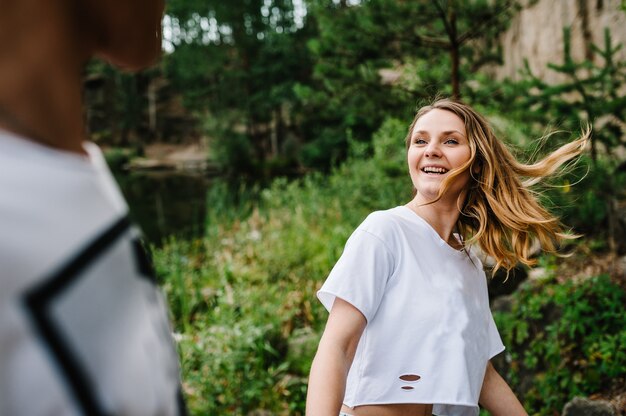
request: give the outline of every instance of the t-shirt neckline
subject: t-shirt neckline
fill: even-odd
[[[466,248],[459,250],[454,248],[449,244],[441,238],[441,237],[431,225],[423,218],[406,205],[401,205],[395,208],[405,212],[403,216],[409,220],[418,224],[427,230],[433,241],[456,256],[466,256]],[[457,234],[454,235],[457,237]]]

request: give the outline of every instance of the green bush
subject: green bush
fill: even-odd
[[[573,228],[576,232],[606,239],[610,220],[608,210],[613,199],[618,200],[626,197],[626,173],[618,171],[616,161],[605,159],[599,160],[594,164],[587,156],[583,156],[574,166],[570,166],[561,176],[545,187],[541,195],[543,203],[547,205],[564,223]]]
[[[372,210],[390,208],[411,198],[411,187],[404,163],[403,148],[404,130],[398,121],[388,123],[376,136],[374,150],[382,157],[372,158],[364,157],[357,141],[352,144],[351,159],[327,176],[312,174],[298,180],[277,179],[266,189],[244,186],[234,187],[222,182],[216,184],[208,196],[208,212],[205,239],[186,241],[172,238],[161,248],[154,250],[155,264],[164,284],[178,336],[185,390],[192,414],[244,415],[259,409],[287,415],[303,414],[308,373],[327,314],[314,295],[339,256],[350,233]],[[402,165],[398,171],[385,167],[393,153],[397,145],[395,160]]]
[[[508,372],[507,377],[523,399],[527,408],[540,415],[552,415],[561,411],[565,403],[575,396],[588,396],[623,384],[626,378],[626,352],[623,347],[626,341],[626,316],[623,309],[626,302],[626,292],[611,281],[608,276],[602,275],[579,283],[569,282],[561,284],[549,279],[538,284],[525,286],[515,294],[514,305],[511,312],[494,314],[507,349],[506,353]]]
[[[133,157],[137,156],[136,151],[126,148],[111,148],[104,151],[104,156],[107,163],[111,170],[116,171],[120,171]]]

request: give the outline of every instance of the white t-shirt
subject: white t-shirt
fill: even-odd
[[[466,416],[479,414],[478,400],[488,360],[504,349],[489,308],[486,278],[480,261],[473,253],[455,250],[444,241],[429,224],[407,207],[401,206],[389,210],[374,212],[357,228],[347,242],[343,253],[318,293],[318,297],[329,312],[337,296],[355,306],[366,318],[367,324],[358,345],[355,357],[348,375],[344,403],[350,407],[372,404],[415,403],[434,404],[433,413],[442,416]]]
[[[173,344],[164,301],[155,283],[153,271],[139,240],[137,231],[130,223],[126,204],[96,145],[85,143],[86,156],[58,151],[0,131],[0,415],[20,416],[67,415],[176,415],[184,413],[176,352]]]

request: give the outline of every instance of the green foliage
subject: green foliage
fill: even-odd
[[[151,134],[148,130],[145,114],[149,102],[145,94],[150,77],[154,76],[155,72],[151,70],[138,73],[127,73],[101,60],[91,60],[85,69],[86,83],[86,98],[90,108],[87,114],[92,137],[96,139],[102,139],[109,145],[140,148],[140,143],[135,139],[141,134],[145,140],[150,139]]]
[[[104,156],[108,166],[114,171],[120,171],[132,158],[137,156],[136,152],[132,149],[124,148],[112,148],[104,151]]]
[[[496,39],[518,8],[517,0],[485,0],[434,2],[421,1],[367,0],[356,2],[317,0],[298,2],[290,0],[236,0],[228,1],[170,0],[167,4],[166,15],[168,51],[159,70],[169,92],[182,95],[184,106],[200,123],[200,130],[211,138],[219,156],[218,162],[250,177],[273,177],[305,168],[327,171],[348,158],[348,136],[367,144],[385,119],[391,117],[405,119],[411,116],[416,100],[430,98],[439,93],[457,96],[469,90],[463,82],[471,79],[483,64],[500,60]],[[145,88],[150,77],[158,76],[154,72],[135,75],[113,72],[106,75],[115,86],[107,110],[115,113],[99,131],[102,137],[107,131],[109,139],[120,136],[122,142],[131,141],[140,133],[146,135],[155,133],[144,129],[146,108]],[[237,155],[243,144],[249,145],[245,155],[250,162],[238,164]],[[206,129],[207,125],[221,124],[219,129]],[[381,70],[392,74],[386,80]]]
[[[384,22],[394,22],[398,19],[386,19],[374,10],[378,2],[367,2],[354,6],[328,1],[316,1],[309,4],[310,21],[316,26],[317,34],[310,39],[307,44],[313,60],[312,81],[298,84],[295,89],[298,99],[306,112],[302,120],[302,129],[306,146],[303,150],[303,163],[314,168],[327,169],[348,156],[348,136],[366,143],[370,142],[372,134],[386,117],[393,114],[408,118],[407,110],[411,107],[412,97],[404,92],[382,84],[379,70],[390,67],[389,42],[393,32],[399,30],[398,25],[385,26]],[[386,12],[398,9],[394,7]]]
[[[243,173],[258,175],[264,168],[292,166],[297,163],[293,154],[286,151],[286,144],[295,133],[299,107],[293,91],[294,85],[309,78],[311,64],[305,43],[310,35],[307,27],[298,27],[292,0],[254,1],[243,0],[226,2],[216,1],[193,2],[169,1],[167,11],[172,26],[177,34],[172,40],[174,51],[165,58],[165,72],[174,87],[181,91],[187,108],[199,114],[205,125],[221,124],[221,128],[208,131],[223,158],[218,161]],[[237,154],[245,143],[248,148],[241,157]],[[249,158],[248,163],[238,163],[237,159]],[[234,137],[237,142],[234,146],[229,143]],[[224,119],[232,121],[225,125]]]
[[[407,169],[406,164],[405,137],[408,132],[408,128],[407,123],[401,120],[393,118],[389,118],[384,121],[378,131],[374,133],[372,140],[374,151],[373,160],[388,175],[392,177],[397,176],[399,177],[407,173]]]
[[[232,130],[214,130],[222,133],[216,136],[220,139],[214,139],[212,143],[212,154],[216,164],[224,175],[228,177],[249,175],[256,171],[258,163],[254,157],[253,147],[249,136]]]
[[[609,30],[605,29],[604,46],[601,48],[596,45],[590,45],[593,56],[589,59],[577,62],[572,58],[570,44],[571,35],[569,28],[564,28],[564,55],[562,64],[552,63],[547,66],[564,77],[566,81],[553,85],[548,85],[533,75],[527,65],[526,72],[528,79],[527,89],[536,93],[527,94],[523,101],[525,106],[549,119],[563,121],[563,125],[571,130],[577,130],[582,122],[588,122],[596,126],[591,143],[591,154],[594,161],[601,157],[601,145],[605,155],[611,156],[620,144],[626,143],[620,129],[626,120],[626,95],[620,92],[626,83],[626,62],[617,59],[616,53],[624,46],[620,44],[614,45]]]
[[[437,94],[460,95],[460,80],[471,79],[477,68],[491,60],[497,53],[494,41],[498,33],[506,27],[510,17],[517,9],[517,2],[508,0],[457,2],[400,2],[393,0],[368,0],[355,4],[325,0],[308,1],[309,20],[316,25],[317,33],[307,43],[313,62],[312,79],[307,83],[300,83],[295,86],[296,95],[306,112],[301,120],[305,143],[303,163],[314,168],[328,168],[335,162],[348,156],[348,135],[368,144],[384,119],[391,117],[406,119],[411,117],[417,100],[428,100]],[[391,72],[391,79],[385,81],[383,71]]]
[[[513,388],[521,394],[527,407],[540,415],[550,415],[560,412],[564,404],[573,397],[590,395],[624,383],[626,379],[626,353],[623,348],[626,337],[626,316],[623,312],[623,307],[626,302],[626,292],[611,281],[608,276],[604,275],[576,283],[569,281],[563,284],[556,283],[552,278],[533,285],[526,285],[516,294],[511,312],[495,314],[495,318],[507,349],[508,378]]]
[[[153,250],[158,274],[165,277],[164,284],[180,341],[178,345],[189,404],[194,414],[227,414],[244,415],[256,409],[266,409],[276,414],[303,415],[308,371],[327,314],[315,299],[315,293],[339,256],[350,233],[372,210],[389,208],[410,199],[410,180],[384,167],[387,160],[383,155],[398,157],[403,153],[404,126],[398,120],[390,120],[376,135],[374,152],[380,159],[360,157],[362,149],[351,150],[353,158],[327,176],[312,174],[295,181],[277,179],[267,189],[230,188],[224,183],[216,185],[208,200],[209,210],[205,239],[186,242],[172,238],[162,248]],[[254,204],[250,194],[258,196]]]
[[[624,197],[623,191],[626,187],[626,174],[616,171],[616,162],[610,159],[601,158],[594,165],[590,157],[583,157],[576,167],[561,177],[555,187],[544,194],[544,202],[559,214],[565,224],[572,227],[578,232],[588,235],[602,236],[602,230],[606,230],[610,213],[607,198]]]
[[[622,166],[624,159],[620,152],[626,142],[621,127],[626,121],[626,96],[623,92],[626,85],[626,63],[616,58],[622,45],[613,43],[610,32],[605,30],[604,46],[588,45],[590,57],[577,62],[572,56],[570,44],[570,28],[564,28],[564,50],[562,62],[548,64],[549,68],[559,76],[561,81],[549,85],[531,73],[528,64],[523,72],[525,79],[518,83],[506,82],[499,84],[481,79],[480,87],[473,90],[473,95],[488,107],[499,106],[501,112],[525,125],[524,132],[529,137],[539,137],[551,130],[563,130],[573,133],[551,135],[535,143],[525,143],[525,148],[537,157],[573,139],[585,124],[593,125],[589,157],[583,157],[578,166],[569,166],[564,174],[542,191],[542,198],[565,223],[574,227],[577,232],[587,233],[607,239],[609,248],[614,251],[625,250],[619,240],[624,231],[617,227],[618,221],[613,207],[625,196],[626,173]]]

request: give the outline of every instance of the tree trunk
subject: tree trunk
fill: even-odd
[[[270,132],[271,150],[271,156],[274,158],[278,157],[279,153],[279,140],[280,116],[280,107],[278,107],[273,110],[272,127]]]
[[[452,92],[452,98],[455,100],[460,100],[460,45],[457,38],[456,13],[453,7],[449,13],[450,39],[451,76]]]
[[[148,87],[148,103],[149,125],[149,129],[153,139],[156,138],[158,130],[157,129],[157,101],[158,97],[156,79],[153,78],[150,83]]]
[[[585,59],[589,61],[594,61],[594,55],[592,46],[593,42],[592,34],[590,29],[589,22],[589,8],[587,0],[578,0],[578,4],[579,14],[581,17],[581,29],[584,41]]]
[[[451,64],[451,72],[452,94],[452,98],[455,100],[459,100],[460,98],[459,59],[460,61],[459,52],[459,45],[452,45],[450,50]]]

